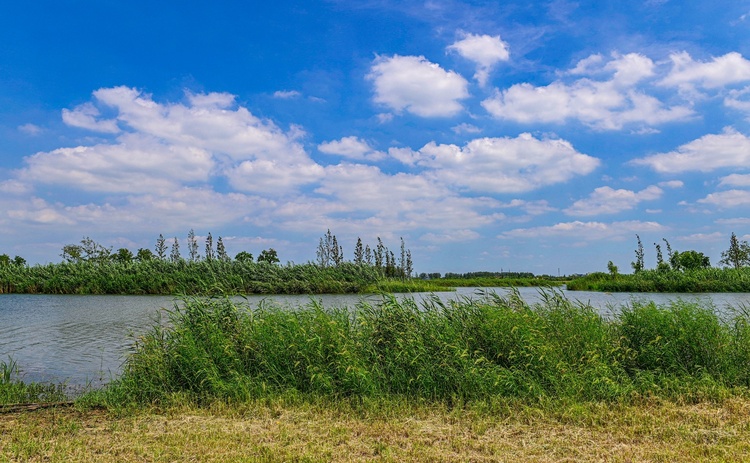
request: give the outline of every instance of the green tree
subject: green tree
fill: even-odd
[[[20,256],[18,256],[16,255],[13,260],[13,264],[19,267],[21,267],[26,266],[27,262],[25,261],[27,260]]]
[[[215,255],[214,253],[213,244],[213,239],[211,233],[209,232],[206,238],[205,243],[205,256],[206,260],[213,260]]]
[[[250,253],[245,251],[241,251],[235,256],[235,260],[238,262],[253,262],[253,255]]]
[[[11,262],[9,255],[5,254],[1,254],[0,257],[0,266],[4,267],[9,266],[10,266]]]
[[[271,264],[275,264],[280,262],[279,257],[278,259],[277,253],[272,247],[267,250],[262,250],[260,254],[257,259],[257,262],[265,262]]]
[[[618,273],[618,267],[610,260],[607,265],[608,271],[609,272],[611,277],[614,279],[617,277]]]
[[[180,262],[182,259],[180,252],[179,242],[177,238],[175,237],[174,236],[173,243],[171,248],[170,257],[170,261],[174,263]]]
[[[119,248],[112,256],[112,260],[121,263],[125,264],[133,262],[134,257],[133,253],[129,250],[125,248]]]
[[[154,259],[155,257],[154,253],[150,249],[144,248],[139,248],[136,253],[135,260],[140,263],[147,262]]]
[[[710,267],[710,259],[702,253],[693,250],[689,250],[679,253],[675,253],[677,268],[688,270],[696,270]]]
[[[188,248],[189,258],[191,262],[197,262],[200,258],[198,251],[198,244],[193,228],[188,233],[187,238],[187,242]]]
[[[730,240],[730,246],[728,250],[722,252],[721,257],[720,264],[738,269],[750,265],[750,246],[747,241],[739,241],[734,232],[732,232]]]
[[[216,248],[216,258],[222,261],[229,261],[230,259],[229,255],[227,254],[223,240],[221,236],[219,236],[217,241]]]
[[[363,244],[361,238],[358,237],[357,242],[355,246],[354,257],[354,263],[358,265],[360,265],[364,264],[364,251]]]
[[[83,261],[83,251],[80,245],[72,244],[68,244],[63,246],[61,256],[65,262],[71,263],[75,263]]]
[[[644,252],[643,245],[639,236],[636,233],[637,241],[637,248],[635,252],[636,256],[636,261],[631,263],[634,273],[638,273],[645,268],[644,263]]]
[[[81,242],[82,259],[88,262],[101,263],[107,262],[111,258],[112,248],[108,248],[98,243],[89,237],[84,237]]]
[[[156,242],[155,248],[156,256],[161,260],[165,260],[167,251],[167,245],[164,238],[162,234],[160,234]]]

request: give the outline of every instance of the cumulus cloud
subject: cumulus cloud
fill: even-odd
[[[665,86],[686,87],[698,86],[709,89],[713,89],[727,85],[750,81],[750,62],[737,52],[731,52],[719,57],[715,57],[708,61],[703,62],[694,60],[686,51],[669,55],[673,67],[669,73],[660,83]]]
[[[336,155],[355,160],[362,160],[377,161],[385,158],[385,154],[370,147],[369,144],[355,136],[349,136],[340,139],[322,143],[318,146],[318,150],[326,154]]]
[[[498,238],[539,238],[556,237],[571,238],[583,240],[594,240],[618,238],[625,236],[630,236],[634,233],[656,232],[667,230],[664,226],[656,222],[628,221],[622,221],[609,223],[599,222],[589,222],[576,221],[560,223],[550,226],[517,229],[506,232],[498,236]]]
[[[698,200],[698,203],[707,204],[723,208],[745,207],[750,206],[750,191],[746,190],[741,190],[734,189],[710,194],[705,197],[705,198]]]
[[[537,86],[527,83],[516,84],[505,90],[496,90],[494,95],[482,102],[482,106],[494,117],[524,123],[563,123],[571,119],[577,120],[593,128],[605,130],[618,130],[632,123],[655,125],[688,118],[693,115],[693,110],[686,106],[667,107],[657,99],[636,88],[636,84],[654,75],[654,62],[643,55],[633,53],[622,56],[616,54],[607,62],[598,54],[583,60],[568,74],[577,75],[588,74],[568,84],[560,79],[546,86]],[[597,76],[605,79],[595,80]]]
[[[564,210],[567,215],[576,216],[592,216],[604,214],[612,214],[633,209],[641,202],[657,199],[661,197],[663,190],[656,186],[651,186],[638,192],[622,189],[613,189],[610,187],[606,186],[595,189],[588,198],[576,201],[572,206]]]
[[[719,186],[738,187],[750,187],[750,174],[731,174],[720,179]]]
[[[376,58],[367,77],[374,85],[374,101],[399,113],[406,111],[421,117],[444,117],[456,115],[464,109],[459,101],[468,97],[468,82],[460,75],[452,71],[446,71],[436,64],[432,63],[422,56],[403,56],[395,55],[391,57],[380,57]]]
[[[460,190],[497,193],[514,193],[530,191],[545,186],[567,181],[576,176],[589,174],[600,164],[599,159],[577,152],[568,141],[557,139],[537,139],[528,133],[524,133],[515,138],[483,138],[472,140],[462,147],[456,145],[429,143],[417,152],[412,152],[410,158],[402,152],[401,157],[412,162],[416,165],[427,168],[423,175]]]
[[[500,39],[500,36],[481,35],[467,34],[463,39],[456,42],[448,47],[448,50],[457,52],[463,57],[472,61],[478,66],[474,77],[481,86],[485,86],[489,77],[491,70],[495,67],[497,63],[509,60],[509,55],[508,44]]]
[[[660,173],[677,173],[691,171],[709,172],[717,169],[730,167],[747,168],[750,164],[750,139],[746,136],[731,128],[727,128],[720,134],[709,134],[680,146],[674,151],[652,155],[631,161],[632,164],[647,166]]]
[[[76,107],[72,110],[62,109],[62,118],[64,123],[70,126],[87,129],[92,131],[104,133],[116,133],[121,132],[119,128],[116,120],[108,119],[98,119],[100,112],[92,103],[86,103]]]
[[[63,118],[68,124],[102,132],[118,133],[121,127],[128,129],[111,143],[60,149],[28,157],[19,177],[31,182],[73,186],[88,191],[119,193],[162,191],[184,184],[204,183],[216,176],[224,176],[235,189],[248,192],[260,192],[273,195],[286,194],[305,184],[316,181],[323,173],[323,169],[311,159],[297,139],[304,134],[296,126],[285,132],[271,121],[256,117],[248,109],[236,104],[234,95],[226,93],[186,94],[187,103],[161,103],[136,89],[127,87],[101,88],[93,93],[96,104],[107,107],[115,113],[115,119],[99,120],[100,112],[94,102],[83,104],[71,111],[63,110]]]

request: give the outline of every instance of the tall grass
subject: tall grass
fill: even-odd
[[[445,303],[433,298],[422,303],[385,295],[378,304],[365,303],[349,308],[325,308],[314,302],[294,310],[262,304],[255,308],[223,298],[190,300],[170,311],[170,324],[154,326],[151,332],[139,339],[120,376],[102,396],[109,404],[166,403],[179,398],[204,403],[216,400],[249,400],[276,394],[298,394],[338,398],[376,398],[399,397],[420,401],[467,402],[499,397],[539,400],[550,398],[615,401],[650,395],[669,397],[709,398],[750,387],[750,327],[747,316],[740,313],[730,320],[722,321],[710,308],[678,301],[665,306],[635,303],[608,320],[590,306],[569,301],[556,292],[543,292],[543,302],[530,306],[515,293],[505,298],[495,294]]]
[[[634,274],[625,274],[614,276],[600,272],[590,274],[567,283],[567,288],[571,290],[587,290],[617,292],[683,292],[687,293],[710,292],[750,292],[750,267],[740,269],[728,268],[711,268],[686,271],[660,270],[644,270]]]
[[[176,263],[159,260],[141,262],[64,263],[30,266],[0,266],[0,293],[93,294],[195,294],[228,293],[261,294],[295,294],[358,293],[385,279],[374,266],[345,263],[338,266],[322,267],[310,263],[304,264],[275,265],[261,262],[225,261],[216,260],[193,262],[182,261]]]
[[[17,364],[14,360],[10,359],[7,361],[0,361],[0,406],[9,404],[39,402],[54,402],[64,400],[65,396],[64,386],[60,385],[36,383],[26,383],[22,381],[19,376],[19,369]]]

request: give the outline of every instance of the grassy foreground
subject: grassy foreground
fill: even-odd
[[[274,462],[278,461],[331,462],[371,461],[410,462],[522,461],[526,462],[597,461],[627,462],[648,461],[678,462],[745,461],[750,457],[750,400],[735,398],[716,403],[683,404],[653,400],[631,405],[600,403],[565,405],[549,408],[499,403],[490,408],[449,408],[438,405],[419,405],[352,407],[345,404],[285,403],[281,401],[260,401],[237,406],[175,407],[160,411],[148,410],[125,416],[102,411],[66,409],[0,415],[0,462],[117,462],[128,461],[151,462],[195,461],[210,462]]]

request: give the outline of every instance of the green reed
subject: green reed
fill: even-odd
[[[0,406],[10,404],[40,402],[57,402],[65,399],[64,385],[60,385],[37,383],[26,383],[21,380],[18,365],[12,358],[7,361],[0,361]]]
[[[250,400],[281,394],[301,394],[315,397],[369,399],[403,397],[412,400],[463,403],[501,397],[536,401],[559,398],[581,401],[624,401],[650,395],[693,399],[718,397],[750,388],[750,329],[747,315],[740,312],[724,321],[708,307],[678,301],[665,306],[634,304],[606,319],[590,306],[569,301],[555,291],[545,291],[542,302],[529,306],[514,292],[508,298],[489,293],[476,298],[445,303],[435,298],[422,302],[385,296],[377,303],[361,303],[351,308],[324,308],[314,301],[295,310],[262,304],[255,308],[225,298],[190,299],[169,312],[169,323],[158,325],[138,340],[120,378],[110,385],[101,398],[110,405],[166,403],[182,397],[202,404],[217,400]]]

